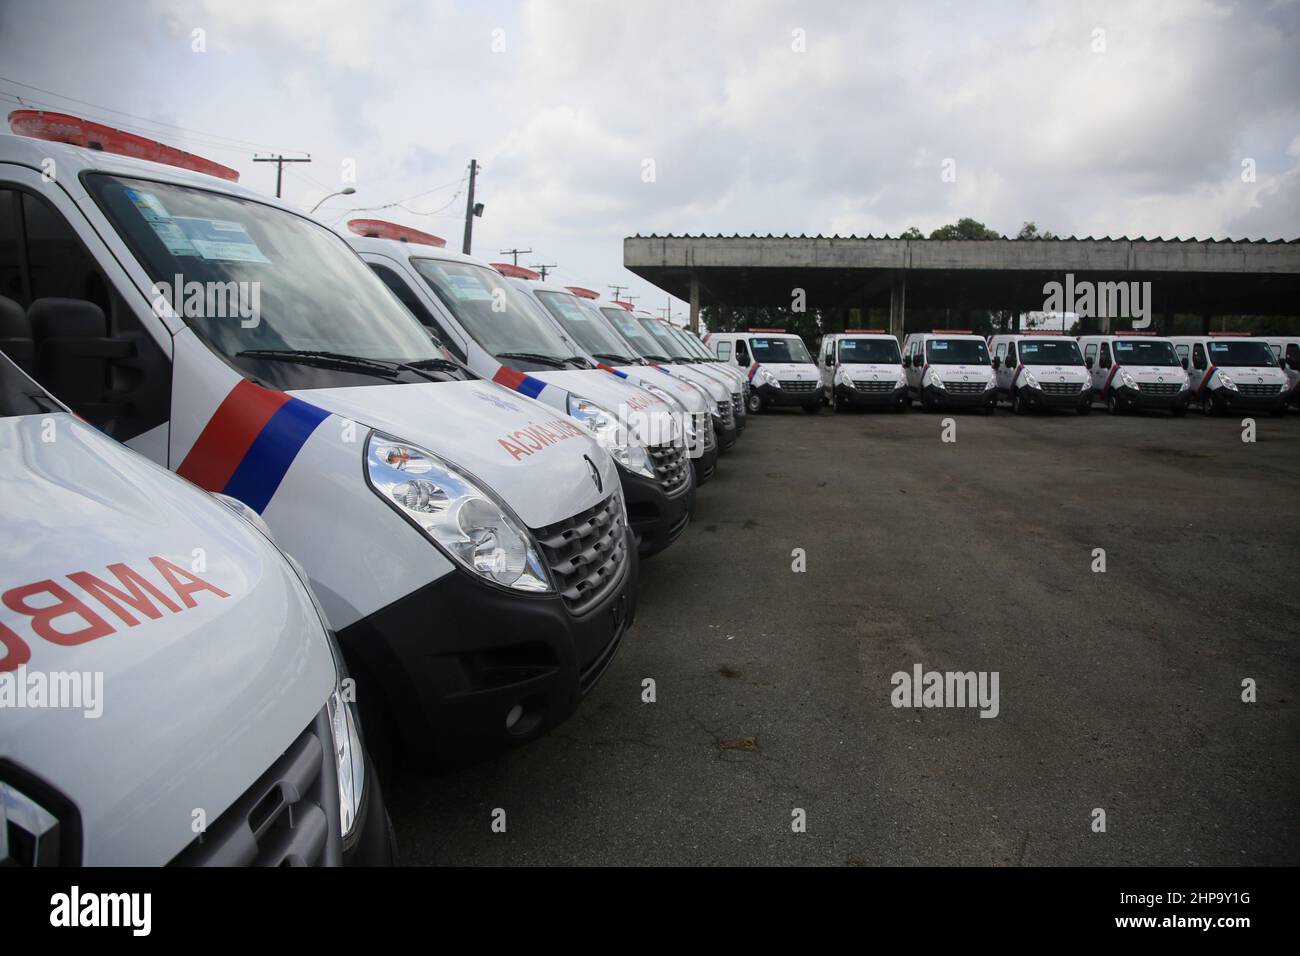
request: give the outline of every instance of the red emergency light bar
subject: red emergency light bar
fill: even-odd
[[[490,263],[491,267],[504,276],[529,280],[537,280],[541,278],[540,273],[516,265],[505,263]]]
[[[1120,336],[1158,337],[1148,332],[1132,330],[1119,330],[1113,334]]]
[[[886,334],[884,329],[846,329],[844,334]]]
[[[1252,333],[1241,331],[1220,331],[1216,332],[1212,331],[1208,333],[1210,337],[1251,337]]]
[[[630,312],[633,311],[633,306],[631,303],[619,300],[613,300],[613,304],[621,307]]]
[[[970,330],[939,329],[932,329],[931,334],[964,335],[968,335],[975,334]]]
[[[356,234],[367,237],[394,240],[433,246],[441,248],[446,246],[445,240],[434,235],[394,223],[375,219],[352,219],[347,224],[349,229]]]
[[[237,171],[204,158],[128,132],[66,114],[34,110],[15,110],[8,115],[10,130],[15,134],[43,140],[63,143],[113,154],[128,156],[207,174],[234,182],[240,179]]]
[[[570,286],[566,286],[566,290],[581,298],[594,300],[599,298],[599,293],[585,288]]]
[[[787,330],[783,328],[751,328],[746,331],[753,333],[786,333]]]
[[[1038,329],[1034,330],[1024,330],[1016,334],[1027,335],[1047,335],[1059,337],[1069,337],[1066,333],[1056,330],[1047,330]]]

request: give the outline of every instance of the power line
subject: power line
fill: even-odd
[[[287,158],[282,155],[278,155],[263,157],[259,157],[255,155],[251,160],[256,163],[261,162],[272,162],[277,165],[275,198],[281,198],[283,171],[284,164],[289,163],[308,163],[312,161],[310,156],[303,158]]]
[[[556,269],[557,269],[557,264],[534,264],[529,267],[536,270],[540,273],[541,281],[545,281],[548,274]]]
[[[533,252],[532,248],[526,249],[521,249],[513,248],[509,250],[501,250],[497,253],[500,255],[511,255],[514,266],[518,266],[518,257],[522,254],[529,254]]]

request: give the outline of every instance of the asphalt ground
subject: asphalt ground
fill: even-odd
[[[1241,418],[1054,414],[1016,417],[1003,407],[994,417],[955,412],[956,442],[941,442],[944,414],[777,412],[751,418],[749,428],[699,495],[695,520],[675,546],[643,565],[639,618],[605,677],[565,726],[509,755],[451,775],[395,779],[387,793],[403,862],[420,864],[1205,865],[1300,864],[1300,654],[1300,415],[1257,418],[1257,442],[1243,443]],[[998,672],[999,715],[982,719],[977,708],[895,708],[891,674],[924,670]],[[504,834],[491,830],[496,808],[506,810]],[[655,680],[655,703],[642,702],[645,678]],[[1241,700],[1247,677],[1257,685],[1254,704]],[[1105,549],[1106,571],[1093,572],[1095,548]],[[806,572],[791,570],[797,547],[806,554]],[[804,810],[805,831],[794,832],[795,810]],[[1105,832],[1095,832],[1097,808],[1105,811]]]

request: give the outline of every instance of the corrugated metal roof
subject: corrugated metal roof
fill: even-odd
[[[1248,244],[1252,245],[1300,243],[1300,238],[1286,239],[1257,239],[1156,237],[1095,237],[1091,236],[1045,237],[1040,236],[1024,239],[1002,236],[997,239],[972,239],[957,237],[952,239],[906,238],[912,242],[969,242],[992,241],[1023,242],[1147,242],[1201,244]],[[747,236],[735,234],[729,236],[720,234],[676,235],[638,234],[629,238],[642,239],[699,240],[797,240],[830,241],[849,240],[904,241],[905,237],[884,235],[878,237],[871,234],[865,235],[831,236],[802,234],[795,236],[788,234],[777,236],[770,233],[764,236],[753,234]]]

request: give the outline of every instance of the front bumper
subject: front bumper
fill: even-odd
[[[1024,401],[1032,408],[1077,408],[1091,405],[1092,399],[1092,391],[1090,387],[1070,393],[1060,394],[1053,394],[1045,392],[1040,388],[1035,388],[1025,385],[1018,387],[1017,393],[1023,396]]]
[[[694,482],[697,487],[709,481],[714,475],[719,457],[719,446],[715,442],[703,450],[699,457],[692,459],[692,467],[694,474]]]
[[[870,392],[849,388],[842,384],[834,385],[835,398],[837,405],[861,407],[887,407],[905,404],[908,390],[905,383],[890,391]]]
[[[631,527],[640,557],[648,557],[666,548],[682,534],[689,523],[694,507],[696,485],[694,478],[669,495],[657,480],[635,475],[620,467],[619,473]]]
[[[1192,402],[1192,389],[1184,389],[1178,392],[1169,394],[1154,394],[1125,386],[1110,388],[1120,406],[1130,409],[1168,409],[1186,408]]]
[[[924,403],[934,407],[992,407],[996,405],[997,397],[997,389],[986,389],[982,392],[962,393],[953,393],[946,389],[925,386],[922,390],[922,398]]]
[[[1272,411],[1286,408],[1288,395],[1283,391],[1269,396],[1249,396],[1225,387],[1220,387],[1213,390],[1215,400],[1223,409],[1234,409],[1268,411]]]
[[[394,741],[410,759],[421,765],[458,766],[490,757],[542,734],[564,721],[603,674],[634,618],[639,567],[629,531],[627,559],[622,566],[622,577],[601,600],[580,615],[571,614],[558,594],[532,595],[490,585],[459,568],[338,632],[339,641],[361,694],[380,694]],[[520,706],[523,714],[507,729],[507,715]]]
[[[712,421],[716,437],[716,445],[720,451],[730,451],[735,445],[739,434],[733,418],[732,424],[728,425],[719,415],[712,415]]]
[[[804,391],[792,391],[766,384],[756,386],[757,391],[762,397],[767,407],[792,407],[810,405],[821,405],[821,388],[814,383],[814,388]]]

